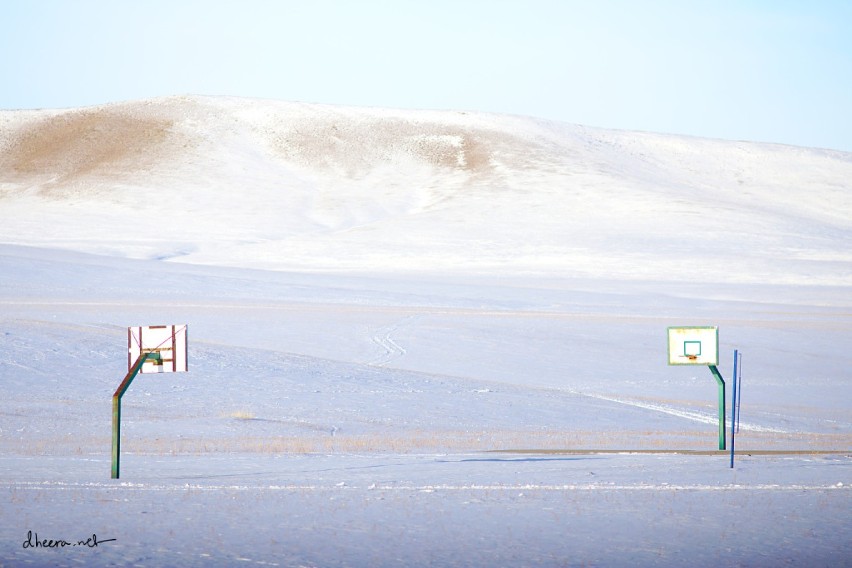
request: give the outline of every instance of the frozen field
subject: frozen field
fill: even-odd
[[[852,218],[852,156],[843,153],[586,129],[509,117],[340,109],[245,101],[166,99],[84,111],[0,113],[0,387],[0,566],[842,566],[852,564]],[[742,410],[735,468],[717,447],[717,385],[707,368],[667,366],[666,327],[673,325],[719,325],[722,376],[730,378],[734,348],[743,355]],[[189,373],[138,376],[123,399],[121,479],[110,479],[111,397],[127,370],[127,326],[188,323]]]
[[[850,342],[848,312],[805,305],[780,305],[664,298],[575,290],[453,286],[424,287],[421,282],[259,273],[140,261],[108,261],[82,255],[3,247],[3,287],[2,415],[2,559],[10,565],[197,565],[250,563],[282,566],[485,565],[842,565],[850,556],[850,455],[846,453],[746,455],[757,450],[848,450],[851,436],[848,371],[829,362],[830,349],[818,329],[834,329],[834,342]],[[713,313],[723,328],[723,353],[737,345],[744,353],[743,409],[734,470],[727,454],[716,452],[716,385],[707,369],[666,367],[664,333],[668,318],[706,321]],[[122,476],[110,480],[110,396],[126,370],[126,330],[116,322],[163,321],[190,321],[190,373],[177,375],[141,375],[124,397]],[[24,549],[29,530],[48,539],[115,538],[94,548]],[[797,352],[760,354],[805,327]],[[550,453],[546,450],[673,450],[693,453]],[[47,297],[39,289],[47,273],[61,274]],[[168,282],[169,299],[156,300],[154,282]],[[120,291],[111,285],[121,272],[135,285]]]

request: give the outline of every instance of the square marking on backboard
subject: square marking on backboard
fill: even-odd
[[[684,342],[683,351],[683,355],[687,357],[697,357],[701,355],[702,349],[702,341],[688,340]]]

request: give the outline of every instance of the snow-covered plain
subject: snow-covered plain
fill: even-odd
[[[336,107],[230,98],[174,97],[83,109],[0,111],[0,565],[557,566],[843,566],[852,556],[852,155],[835,151],[596,129],[509,116]],[[730,377],[733,348],[743,355],[742,411],[735,468],[717,448],[716,383],[705,367],[667,367],[665,333],[669,325],[719,325],[722,375]],[[190,373],[138,376],[123,400],[121,480],[110,480],[111,395],[126,372],[126,328],[130,325],[188,323]],[[112,539],[97,546],[31,547],[38,540]]]

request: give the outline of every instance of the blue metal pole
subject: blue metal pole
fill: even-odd
[[[732,388],[731,429],[731,445],[730,468],[734,467],[735,429],[737,418],[737,411],[736,407],[737,393],[738,359],[738,351],[734,349],[733,369]]]

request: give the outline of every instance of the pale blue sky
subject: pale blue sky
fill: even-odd
[[[852,1],[803,0],[303,0],[0,0],[0,109],[71,107],[175,94],[227,95],[361,106],[485,111],[526,115],[591,126],[814,146],[852,151]]]

